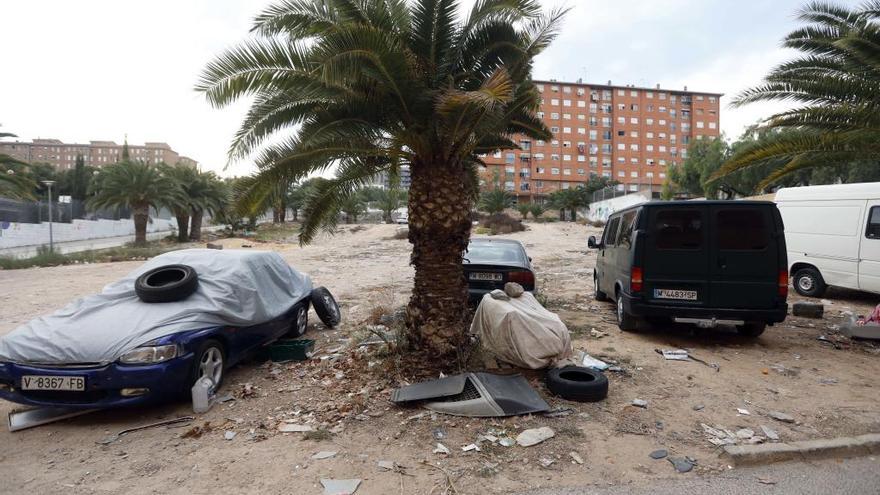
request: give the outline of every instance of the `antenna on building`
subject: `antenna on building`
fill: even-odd
[[[684,85],[684,91],[687,91],[688,89],[687,85]]]
[[[608,80],[607,85],[610,86],[612,85],[612,80]]]

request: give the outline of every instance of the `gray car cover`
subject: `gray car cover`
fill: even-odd
[[[155,257],[120,280],[105,286],[101,293],[84,297],[49,315],[37,318],[19,327],[0,339],[0,361],[24,363],[65,364],[106,363],[114,361],[127,351],[157,338],[179,332],[222,325],[247,326],[264,323],[282,315],[312,291],[311,278],[290,267],[278,253],[264,251],[191,249],[171,252]],[[169,264],[184,264],[195,268],[199,278],[198,289],[183,301],[163,303],[144,303],[135,295],[134,284],[137,277],[150,269]]]

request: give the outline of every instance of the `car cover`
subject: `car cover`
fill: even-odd
[[[568,358],[571,353],[570,335],[568,329],[558,316],[544,308],[531,293],[526,292],[519,296],[508,300],[496,299],[489,294],[485,295],[476,311],[471,327],[471,333],[478,336],[482,347],[500,360],[522,368],[537,369],[549,366],[560,360]]]
[[[278,253],[264,251],[191,249],[166,253],[152,259],[120,280],[105,286],[101,293],[84,297],[49,315],[36,318],[0,338],[0,361],[25,363],[62,364],[106,363],[114,361],[127,351],[160,337],[184,331],[221,326],[249,326],[263,323],[283,315],[312,291],[312,282],[308,276],[290,267]],[[144,303],[136,296],[134,288],[136,278],[151,269],[168,264],[184,264],[193,267],[198,274],[199,284],[196,292],[181,301],[160,303]]]

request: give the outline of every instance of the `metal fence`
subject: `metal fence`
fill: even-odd
[[[80,200],[58,201],[53,201],[51,205],[46,201],[25,202],[0,197],[0,222],[37,223],[48,221],[50,207],[53,222],[62,223],[71,223],[74,219],[93,220],[105,219],[110,220],[131,219],[131,210],[127,208],[88,208],[85,202]],[[167,209],[163,208],[157,212],[152,210],[150,217],[170,219],[172,215]]]
[[[615,186],[609,186],[600,190],[596,191],[592,194],[592,203],[623,196],[639,192],[650,192],[652,199],[659,199],[662,191],[662,185],[654,184],[636,184],[636,189],[632,189],[630,185],[619,184]]]

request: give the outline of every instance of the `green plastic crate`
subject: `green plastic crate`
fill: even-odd
[[[280,340],[268,346],[268,350],[269,358],[274,362],[297,361],[304,361],[310,359],[315,342],[314,340],[306,339],[300,340]]]

